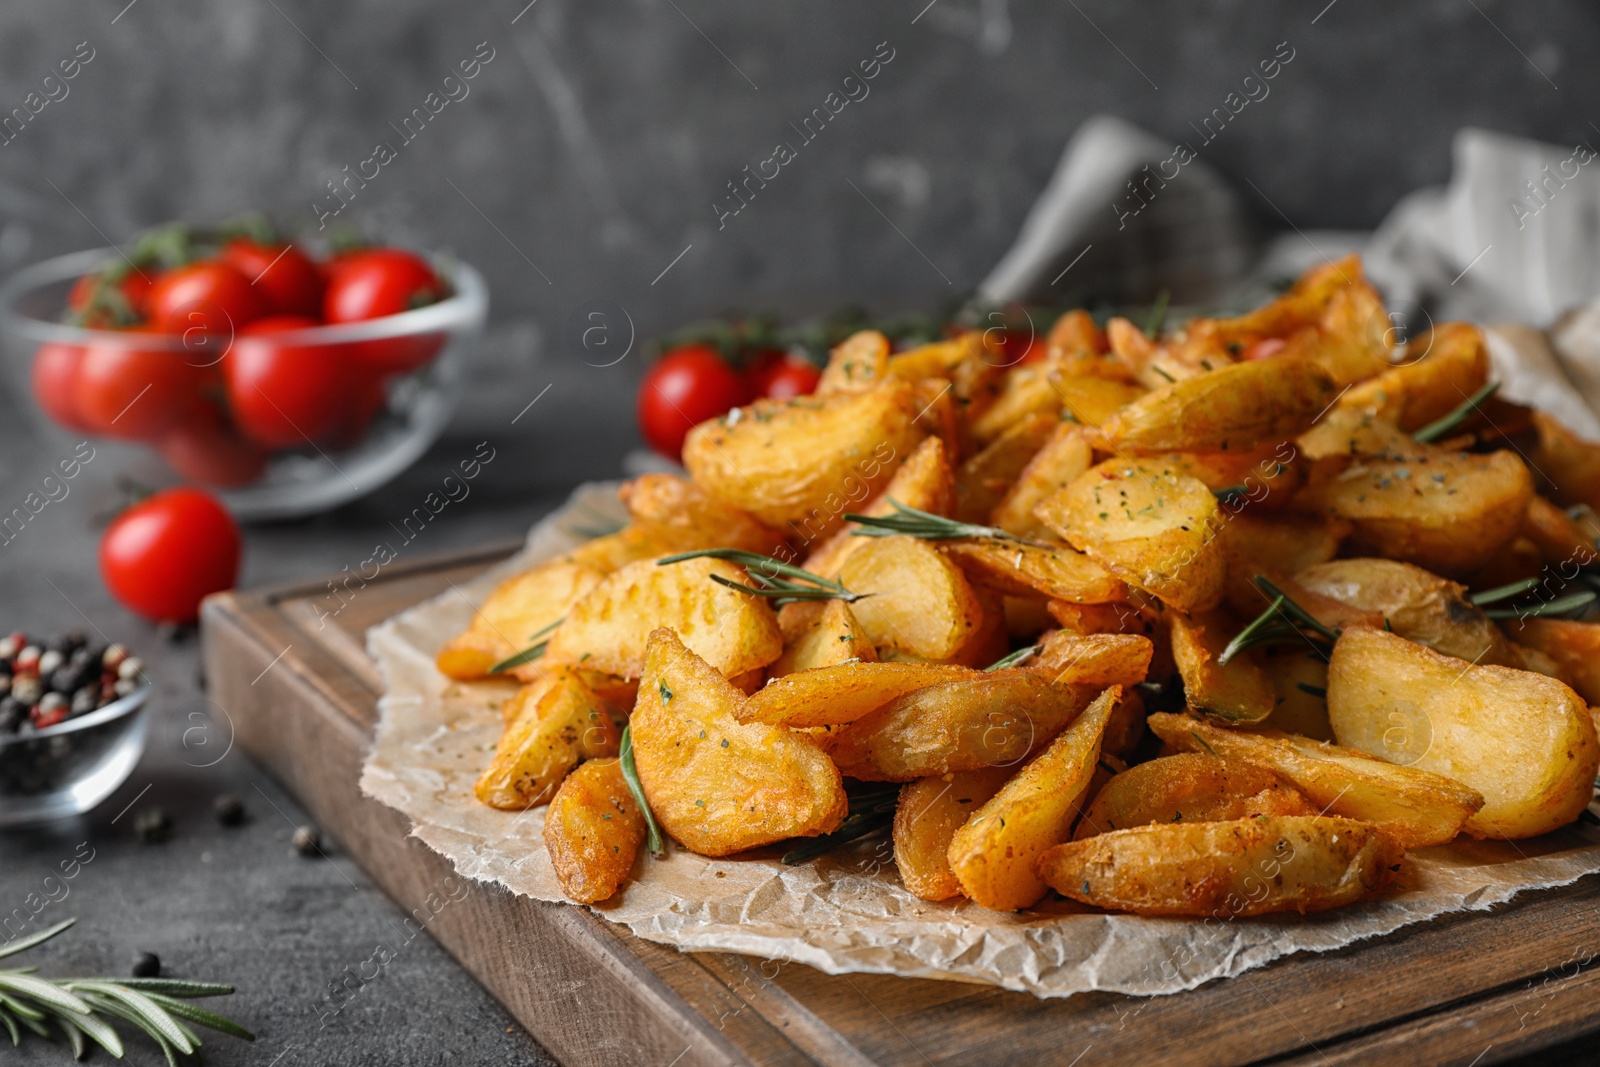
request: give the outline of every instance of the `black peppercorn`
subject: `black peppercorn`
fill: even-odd
[[[239,826],[244,822],[246,813],[241,801],[235,796],[231,794],[223,794],[216,798],[213,805],[213,811],[217,820],[221,825],[229,827]]]
[[[156,954],[148,952],[141,952],[134,962],[131,971],[133,978],[149,978],[158,977],[161,972],[161,963],[159,958]]]
[[[53,650],[65,655],[69,655],[84,647],[86,643],[86,637],[81,631],[71,630],[62,633],[47,643],[47,649]]]
[[[148,844],[165,841],[172,835],[172,821],[165,811],[157,806],[141,811],[136,817],[134,823],[134,832],[141,842]]]
[[[295,852],[304,857],[315,857],[322,855],[320,834],[316,828],[311,826],[300,826],[294,833],[292,842]]]

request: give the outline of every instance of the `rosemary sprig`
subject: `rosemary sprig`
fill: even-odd
[[[1521,619],[1545,616],[1561,616],[1580,612],[1595,601],[1597,594],[1593,591],[1586,591],[1531,605],[1515,606],[1485,610],[1485,614],[1490,618],[1500,620]]]
[[[665,565],[699,557],[720,559],[743,567],[756,585],[745,585],[717,575],[711,575],[712,580],[727,587],[752,595],[772,598],[775,607],[799,601],[836,599],[851,603],[872,595],[853,592],[836,580],[831,580],[771,557],[748,551],[728,548],[718,548],[686,552],[658,559],[657,565]]]
[[[619,762],[626,783],[635,802],[645,819],[647,828],[647,846],[652,854],[658,858],[665,854],[664,842],[658,825],[644,793],[637,771],[631,738],[631,725],[624,726],[621,736],[619,754]]]
[[[529,640],[535,643],[517,653],[492,665],[489,669],[490,674],[503,673],[542,657],[548,644],[548,637],[565,620],[564,616],[529,636]]]
[[[1446,436],[1461,426],[1480,404],[1494,394],[1500,386],[1499,381],[1491,381],[1476,391],[1461,404],[1444,416],[1414,432],[1411,436],[1420,443],[1430,443]]]
[[[877,790],[851,797],[849,812],[839,829],[825,835],[806,840],[782,856],[781,863],[791,866],[806,863],[842,845],[883,829],[892,823],[899,794],[899,787],[886,790]]]
[[[90,1040],[120,1060],[126,1051],[120,1034],[104,1017],[123,1020],[153,1038],[171,1067],[177,1067],[177,1057],[195,1054],[202,1042],[182,1019],[252,1042],[255,1035],[225,1017],[187,1003],[189,999],[232,994],[232,985],[164,979],[133,979],[121,980],[86,978],[46,979],[33,975],[34,968],[0,969],[0,1021],[16,1046],[21,1040],[19,1025],[46,1039],[53,1037],[51,1023],[66,1037],[77,1060],[86,1057]],[[57,936],[76,922],[69,918],[45,930],[0,948],[0,959],[21,952]]]
[[[1278,644],[1302,640],[1309,641],[1320,654],[1327,655],[1318,638],[1331,642],[1337,641],[1341,631],[1326,626],[1299,605],[1267,578],[1258,574],[1254,579],[1256,586],[1273,599],[1268,607],[1233,638],[1218,657],[1217,663],[1223,667],[1235,657],[1248,649],[1268,644]],[[1317,636],[1306,634],[1307,629]]]
[[[1318,698],[1326,699],[1327,693],[1327,688],[1301,682],[1296,682],[1296,688],[1303,692]]]
[[[1231,504],[1240,498],[1248,499],[1248,488],[1242,484],[1213,489],[1213,494],[1217,499],[1226,504]]]
[[[1510,583],[1469,595],[1468,599],[1472,604],[1480,606],[1512,598],[1536,587],[1540,583],[1538,578],[1530,578]]]
[[[870,516],[854,513],[845,513],[844,519],[857,523],[860,528],[852,531],[852,536],[882,537],[898,535],[906,535],[928,540],[948,540],[978,538],[997,539],[1047,548],[1059,547],[1043,541],[1014,534],[999,528],[965,523],[901,504],[892,498],[886,498],[897,514],[889,516]]]
[[[1040,646],[1036,644],[1017,649],[983,669],[987,672],[996,671],[1013,667],[1039,651]]]
[[[1162,289],[1157,296],[1145,329],[1146,336],[1151,339],[1157,339],[1165,320],[1170,300],[1170,292],[1166,289]]]

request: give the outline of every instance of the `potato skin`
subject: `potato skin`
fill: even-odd
[[[802,601],[785,605],[778,613],[778,621],[784,637],[785,651],[770,667],[768,673],[774,678],[801,671],[856,661],[874,662],[877,658],[876,652],[847,603],[841,600]]]
[[[649,559],[631,563],[602,581],[569,609],[565,620],[551,636],[543,660],[553,664],[573,664],[627,678],[638,678],[643,670],[647,639],[654,628],[667,627],[680,634],[685,644],[731,678],[775,661],[783,652],[783,638],[774,613],[764,600],[711,581],[713,574],[742,585],[752,584],[745,570],[727,562],[701,557],[661,566]]]
[[[1408,849],[1452,841],[1484,803],[1483,795],[1457,780],[1412,766],[1401,766],[1361,751],[1270,730],[1227,729],[1187,716],[1159,713],[1150,716],[1146,725],[1169,745],[1181,751],[1200,751],[1266,766],[1300,790],[1322,812],[1374,823]]]
[[[1600,706],[1600,624],[1552,618],[1533,617],[1524,620],[1508,622],[1507,628],[1517,642],[1547,655],[1557,664],[1565,678],[1590,706]]]
[[[955,517],[963,522],[985,523],[1033,458],[1048,443],[1059,424],[1059,419],[1052,413],[1037,413],[1021,419],[961,465],[956,478],[957,496]]]
[[[736,548],[771,556],[785,544],[782,535],[761,523],[748,514],[723,502],[688,480],[671,474],[650,473],[624,483],[618,492],[636,527],[663,546],[663,555],[706,548]]]
[[[983,538],[942,543],[942,551],[959,564],[972,580],[1013,595],[1038,596],[1075,603],[1105,603],[1126,601],[1129,592],[1125,584],[1096,561],[1066,545],[1043,546]]]
[[[841,772],[862,780],[907,781],[938,774],[1020,762],[1027,754],[1044,746],[1081,713],[1098,690],[1079,686],[1053,685],[1046,675],[1022,668],[985,672],[979,677],[942,683],[912,692],[839,730],[831,750]]]
[[[1192,712],[1211,716],[1230,723],[1253,723],[1269,717],[1277,704],[1277,693],[1261,666],[1259,650],[1248,650],[1232,658],[1224,665],[1217,660],[1240,626],[1220,612],[1207,612],[1189,616],[1174,612],[1168,614],[1172,655],[1183,680],[1186,703]]]
[[[905,694],[940,683],[981,676],[982,672],[961,666],[894,662],[880,663],[865,662],[810,669],[780,677],[751,695],[737,713],[739,721],[782,725],[794,728],[839,725],[859,719]]]
[[[610,898],[627,877],[646,834],[646,824],[629,791],[617,759],[601,759],[584,762],[566,777],[546,811],[543,838],[562,890],[571,900],[591,904]]]
[[[1085,810],[1073,837],[1077,840],[1120,829],[1149,824],[1211,822],[1264,816],[1315,815],[1320,813],[1304,796],[1267,768],[1247,762],[1225,759],[1205,753],[1178,753],[1135,766],[1111,778]]]
[[[900,791],[893,827],[894,857],[903,883],[908,891],[923,900],[940,901],[964,895],[959,881],[951,868],[947,853],[954,833],[1015,773],[1015,767],[1005,766],[939,775],[907,782]]]
[[[776,529],[809,530],[812,537],[835,530],[853,501],[876,495],[923,436],[915,426],[915,390],[910,382],[891,380],[869,389],[826,396],[804,396],[785,401],[762,400],[696,426],[686,439],[682,458],[695,483],[713,495]]]
[[[950,452],[941,437],[931,436],[924,439],[897,470],[879,495],[859,513],[873,517],[883,517],[896,513],[890,499],[903,505],[945,516],[953,514],[955,503],[955,478],[950,466]],[[852,522],[846,524],[818,545],[805,559],[804,568],[825,577],[836,577],[846,558],[868,540],[852,535],[858,524]],[[820,534],[820,530],[803,529],[804,543],[811,544]]]
[[[1405,855],[1402,846],[1373,825],[1351,819],[1323,816],[1275,816],[1212,822],[1155,824],[1114,831],[1051,848],[1039,859],[1039,869],[1049,885],[1068,898],[1112,910],[1152,916],[1244,917],[1287,911],[1316,912],[1376,896],[1391,883]]]
[[[557,670],[523,688],[511,698],[512,717],[497,746],[493,760],[474,786],[475,796],[486,805],[511,811],[547,803],[568,771],[582,759],[616,755],[621,732],[609,710],[574,671]]]
[[[978,904],[993,910],[1011,910],[1032,906],[1044,896],[1048,887],[1036,869],[1036,859],[1052,846],[1067,838],[1095,774],[1105,728],[1121,694],[1119,686],[1106,689],[1069,727],[1026,764],[953,835],[948,852],[950,866],[965,893]]]
[[[1092,448],[1082,427],[1069,421],[1057,425],[1048,441],[1032,458],[990,516],[989,524],[1021,536],[1037,537],[1047,535],[1049,529],[1033,514],[1033,509],[1045,499],[1064,488],[1092,465]],[[1034,368],[1020,368],[1012,372],[1014,377]],[[1046,380],[1044,388],[1055,396]]]
[[[1043,636],[1038,655],[1026,665],[1052,674],[1056,683],[1128,687],[1145,680],[1154,652],[1154,643],[1146,636],[1135,634],[1081,634],[1066,630],[1055,630]]]
[[[468,629],[447,641],[437,654],[436,665],[443,675],[459,682],[487,678],[491,667],[527,647],[530,636],[562,618],[571,605],[592,590],[605,577],[603,572],[586,564],[555,560],[509,578],[496,587],[477,610]]]
[[[722,856],[793,837],[819,835],[837,829],[849,806],[838,769],[810,737],[777,726],[738,723],[736,714],[745,697],[715,669],[687,648],[674,631],[662,628],[650,634],[645,671],[631,720],[631,737],[641,785],[659,823],[674,839],[699,855]]]
[[[1496,666],[1474,666],[1383,631],[1364,629],[1345,630],[1334,650],[1329,673],[1328,706],[1334,733],[1341,744],[1458,780],[1485,796],[1484,806],[1466,822],[1465,831],[1479,837],[1515,840],[1548,832],[1574,821],[1591,801],[1600,751],[1587,705],[1565,684],[1540,674]],[[1397,723],[1418,735],[1395,745]]]
[[[984,621],[982,607],[961,570],[928,542],[906,535],[873,538],[848,556],[838,578],[848,589],[865,596],[850,605],[868,640],[878,649],[893,648],[930,661],[954,657]]]
[[[1223,452],[1244,451],[1301,433],[1335,398],[1339,389],[1331,375],[1314,361],[1302,357],[1283,356],[1231,365],[1163,386],[1123,407],[1101,429],[1118,452],[1149,455],[1165,452]]]

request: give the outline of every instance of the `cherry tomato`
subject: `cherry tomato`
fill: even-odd
[[[990,360],[997,365],[1008,367],[1016,366],[1042,359],[1045,351],[1043,343],[1039,343],[1032,331],[991,328],[983,332],[983,344],[990,354]]]
[[[260,319],[241,330],[222,363],[230,411],[241,432],[254,443],[269,447],[289,447],[322,439],[338,424],[348,399],[346,393],[350,374],[344,354],[333,346],[281,342],[275,335],[316,326],[309,318],[285,315]]]
[[[109,592],[126,608],[152,621],[190,622],[198,618],[200,602],[206,595],[231,588],[237,579],[241,549],[241,533],[231,516],[213,496],[202,490],[184,487],[161,491],[130,507],[114,520],[101,539],[99,554],[101,573]]]
[[[168,270],[156,278],[149,293],[149,319],[159,331],[189,336],[196,333],[229,336],[264,313],[264,301],[245,274],[232,264],[208,259]]]
[[[110,336],[85,347],[77,374],[77,416],[90,431],[130,440],[155,440],[198,406],[206,376],[203,370],[187,362],[187,353],[123,345]]]
[[[1241,359],[1248,361],[1266,359],[1275,356],[1287,347],[1287,341],[1282,338],[1264,338],[1253,343],[1245,349]]]
[[[292,245],[260,244],[244,237],[226,243],[220,257],[239,270],[255,287],[266,315],[299,315],[315,320],[322,312],[325,281],[321,271],[313,261]]]
[[[131,269],[115,284],[136,319],[145,317],[148,309],[148,295],[153,283],[154,269],[148,267],[143,269]],[[87,312],[105,282],[103,274],[96,273],[81,276],[77,279],[69,293],[67,300],[69,310],[80,313]],[[106,325],[111,323],[111,316],[102,313],[85,316],[88,325]]]
[[[170,468],[187,480],[213,486],[232,487],[247,484],[259,478],[270,459],[265,449],[245,440],[228,424],[214,405],[207,404],[164,434],[156,447]]]
[[[747,367],[745,374],[750,398],[763,397],[782,400],[813,393],[820,380],[820,371],[809,361],[778,350],[769,350],[757,354]]]
[[[87,433],[93,429],[79,414],[79,373],[85,350],[80,346],[51,343],[45,343],[36,351],[32,371],[32,387],[37,403],[53,421],[66,428]]]
[[[365,436],[372,421],[387,405],[387,392],[382,379],[354,374],[349,384],[344,409],[328,437],[328,443],[335,448],[344,448],[356,444]]]
[[[329,279],[324,301],[324,319],[329,323],[351,323],[389,316],[439,301],[446,295],[444,285],[424,259],[398,248],[374,248],[348,253],[337,258],[327,271]],[[430,361],[444,344],[443,334],[378,339],[350,345],[352,359],[380,375],[409,373]]]
[[[637,416],[641,431],[648,444],[660,454],[675,461],[679,459],[685,437],[694,425],[728,411],[745,399],[747,384],[708,344],[690,344],[670,351],[650,369],[642,382],[638,396]]]

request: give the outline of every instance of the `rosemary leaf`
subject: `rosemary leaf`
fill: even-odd
[[[887,498],[890,505],[895,508],[896,514],[888,516],[871,516],[855,513],[846,513],[843,517],[861,527],[852,531],[852,536],[882,537],[898,535],[906,535],[928,540],[948,540],[978,538],[996,539],[1048,548],[1060,547],[1040,540],[1013,534],[1000,528],[965,523],[901,504],[892,498]]]
[[[638,777],[631,737],[631,723],[622,730],[619,754],[619,761],[626,784],[647,825],[647,846],[652,854],[658,858],[663,856],[665,852],[663,839]]]
[[[0,1006],[0,1025],[4,1025],[13,1042],[14,1046],[20,1045],[21,1036],[16,1021],[8,1010]]]
[[[22,938],[0,947],[0,959],[19,953],[44,942],[58,935],[70,927],[75,923],[75,919],[70,918],[35,934]]]
[[[102,1047],[114,1058],[123,1058],[125,1050],[119,1035],[111,1026],[92,1014],[80,1016],[57,1013],[56,1017],[59,1024],[65,1029],[69,1026],[81,1031]],[[80,1053],[77,1058],[84,1058]]]
[[[1413,439],[1421,443],[1430,443],[1446,436],[1460,427],[1480,405],[1497,391],[1500,385],[1499,381],[1490,381],[1479,389],[1449,413],[1416,431],[1412,435]]]
[[[1271,581],[1262,575],[1256,575],[1254,580],[1256,585],[1270,596],[1281,598],[1282,602],[1280,608],[1294,623],[1310,629],[1331,641],[1337,641],[1341,631],[1325,625],[1291,599]]]
[[[1151,314],[1145,329],[1146,336],[1151,339],[1157,338],[1165,321],[1170,299],[1170,292],[1166,289],[1162,289],[1157,295]]]
[[[186,1055],[192,1053],[199,1041],[162,1008],[144,994],[109,981],[94,980],[74,984],[75,989],[98,994],[102,998],[117,1001],[144,1019],[181,1052]]]
[[[1248,488],[1243,484],[1224,487],[1212,490],[1213,495],[1221,501],[1230,504],[1241,498],[1248,498]]]
[[[223,1016],[174,997],[151,993],[150,999],[172,1014],[226,1034],[248,1041],[255,1041],[255,1034]]]
[[[996,661],[983,670],[988,671],[995,671],[1013,667],[1039,651],[1040,645],[1029,645],[1014,651]]]
[[[1321,687],[1297,681],[1296,686],[1299,690],[1315,697],[1326,699],[1327,691],[1326,687]]]
[[[235,987],[226,984],[163,978],[118,978],[118,984],[150,995],[157,994],[169,997],[179,997],[190,999],[228,995],[235,992]],[[64,985],[87,979],[62,979]]]
[[[747,586],[716,575],[710,576],[718,583],[751,595],[773,597],[778,606],[800,600],[840,599],[850,603],[859,600],[870,594],[853,593],[838,581],[828,579],[772,557],[749,551],[729,548],[717,548],[685,552],[658,559],[658,566],[701,557],[720,559],[743,567],[755,585]]]
[[[1236,635],[1223,650],[1217,661],[1220,666],[1224,666],[1251,645],[1251,639],[1272,625],[1275,616],[1286,598],[1281,594],[1276,596],[1268,608]]]
[[[1468,599],[1472,604],[1480,606],[1512,598],[1538,586],[1540,580],[1536,578],[1531,578],[1510,583],[1469,595]]]
[[[894,808],[892,802],[884,811],[876,806],[859,814],[853,814],[847,817],[838,830],[806,841],[783,855],[780,860],[784,865],[793,866],[809,862],[843,845],[888,827],[893,822]]]
[[[533,644],[512,656],[498,662],[489,668],[489,674],[496,674],[508,671],[539,658],[543,655],[548,644],[548,636],[565,621],[563,616],[531,635],[529,639]]]
[[[1559,616],[1586,608],[1595,601],[1597,594],[1591,590],[1558,598],[1554,600],[1531,605],[1486,610],[1485,613],[1489,618],[1505,620],[1547,616]]]
[[[46,980],[13,972],[0,973],[0,989],[14,997],[26,997],[43,1005],[82,1015],[88,1014],[91,1008],[83,1000]]]

